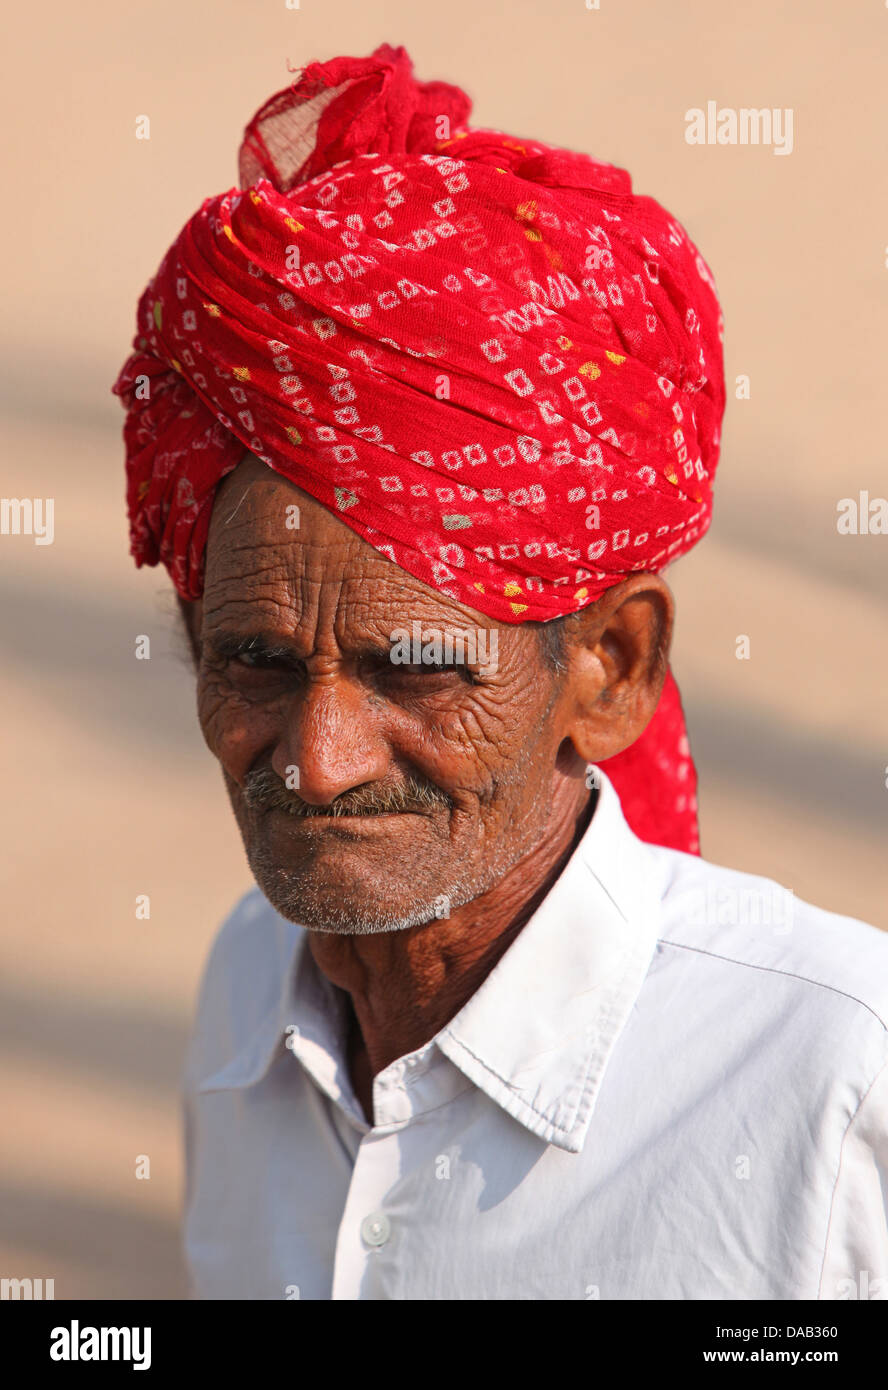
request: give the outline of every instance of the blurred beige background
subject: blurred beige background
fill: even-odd
[[[177,1077],[200,970],[217,924],[250,880],[220,777],[196,730],[190,677],[171,640],[171,589],[164,570],[135,571],[127,553],[120,405],[108,392],[132,340],[136,299],[172,238],[203,198],[234,185],[241,127],[264,99],[290,81],[286,65],[404,43],[421,78],[454,80],[475,98],[473,122],[582,149],[631,169],[637,190],[655,195],[686,224],[715,273],[725,311],[729,395],[714,524],[706,542],[671,573],[680,611],[674,660],[699,768],[703,851],[707,858],[773,876],[808,900],[888,927],[885,891],[888,637],[887,537],[837,535],[837,500],[863,490],[888,496],[884,426],[888,208],[885,162],[887,9],[879,0],[854,5],[601,0],[597,11],[576,0],[451,0],[437,7],[399,1],[211,0],[60,4],[16,7],[2,86],[5,310],[1,332],[2,496],[55,498],[55,544],[38,548],[28,536],[0,536],[4,726],[0,1114],[0,1274],[55,1279],[56,1297],[179,1298],[185,1289],[178,1251],[181,1163]],[[783,158],[767,147],[687,145],[684,113],[707,104],[794,109],[794,151]],[[135,896],[151,894],[151,921],[135,920]],[[137,635],[151,635],[152,660],[134,659]],[[748,373],[751,399],[735,400],[733,381]],[[139,115],[150,116],[151,141],[134,138]],[[150,1181],[135,1179],[137,1155],[150,1157]],[[738,635],[750,637],[751,660],[735,659]]]

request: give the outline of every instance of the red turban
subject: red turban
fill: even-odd
[[[313,63],[260,109],[246,130],[240,153],[240,187],[206,200],[182,230],[140,300],[134,350],[113,387],[124,403],[131,549],[138,565],[164,563],[183,598],[200,596],[214,488],[249,450],[311,495],[392,562],[454,599],[505,624],[556,618],[590,604],[633,571],[658,571],[691,547],[708,528],[724,398],[720,311],[711,274],[683,228],[653,199],[633,193],[627,172],[582,154],[466,125],[471,103],[462,90],[442,82],[418,83],[405,49],[382,45],[368,58]],[[655,716],[636,745],[606,763],[630,824],[642,838],[698,853],[694,776],[677,689],[670,674]]]

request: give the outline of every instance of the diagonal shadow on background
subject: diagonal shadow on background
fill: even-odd
[[[187,1277],[180,1251],[180,1235],[177,1221],[142,1214],[131,1207],[125,1210],[60,1191],[26,1189],[18,1185],[0,1184],[0,1207],[3,1241],[16,1252],[16,1268],[2,1269],[3,1278],[55,1278],[55,1300],[87,1297],[125,1300],[148,1299],[183,1299],[188,1297]],[[57,1261],[64,1267],[72,1259],[85,1261],[90,1269],[82,1285],[72,1272],[59,1278]]]

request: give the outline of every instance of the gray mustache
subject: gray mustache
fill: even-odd
[[[410,776],[404,782],[393,787],[381,787],[371,784],[349,790],[338,797],[327,807],[306,803],[295,791],[287,788],[283,780],[269,768],[249,772],[244,780],[243,795],[248,808],[258,811],[281,810],[292,816],[327,817],[389,813],[419,812],[438,805],[451,806],[451,799],[445,792],[431,784]]]

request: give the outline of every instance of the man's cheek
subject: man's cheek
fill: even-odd
[[[503,765],[511,762],[520,746],[520,729],[516,722],[517,711],[500,692],[483,692],[460,709],[446,731],[450,746],[459,752],[459,756],[475,769],[475,777],[485,784],[498,772]]]
[[[264,746],[274,746],[279,733],[277,720],[261,712],[216,681],[209,681],[198,689],[198,719],[204,739],[209,749],[231,775],[239,780],[249,769]]]
[[[502,727],[489,719],[484,719],[484,729],[471,708],[464,707],[428,722],[419,730],[413,729],[410,739],[392,738],[392,747],[397,758],[413,768],[447,793],[450,799],[452,828],[455,833],[468,822],[476,826],[481,809],[490,802],[502,774],[504,764],[508,764],[511,745]]]

